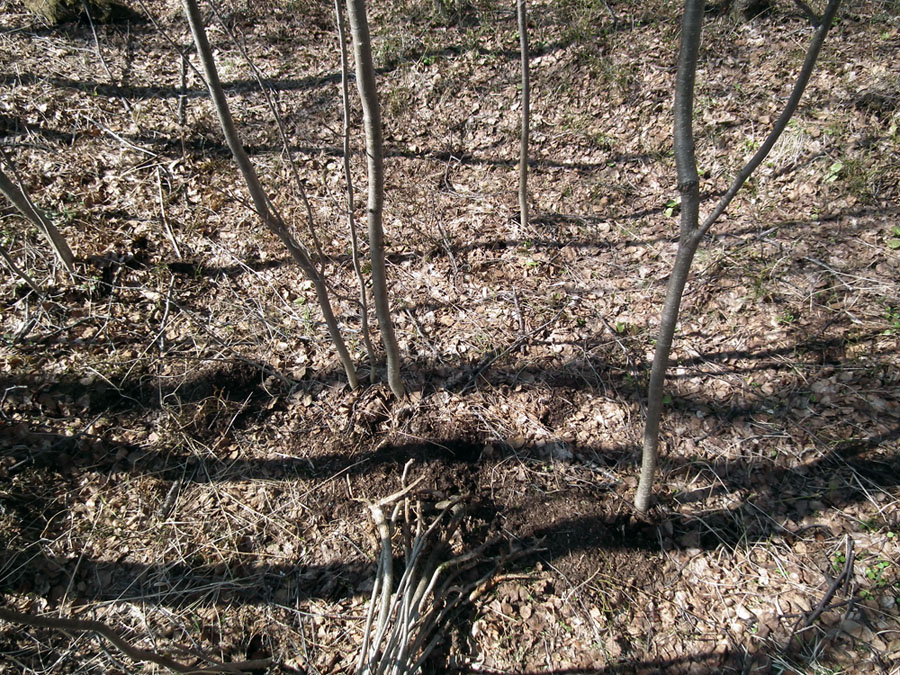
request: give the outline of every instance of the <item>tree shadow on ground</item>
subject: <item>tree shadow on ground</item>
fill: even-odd
[[[721,653],[712,652],[700,653],[680,658],[639,660],[631,659],[623,659],[618,663],[604,667],[588,667],[556,668],[545,670],[517,670],[518,675],[662,675],[670,673],[679,675],[694,672],[747,673],[757,659],[752,655],[728,650]],[[445,670],[434,671],[461,674],[473,674],[486,671],[470,667],[450,667]]]
[[[250,539],[233,542],[239,554],[221,561],[199,553],[170,560],[135,561],[124,554],[106,558],[51,555],[40,543],[63,533],[73,508],[85,509],[79,486],[85,475],[107,475],[111,481],[143,476],[157,480],[156,500],[138,515],[138,525],[149,532],[164,529],[169,516],[159,511],[174,487],[178,492],[173,514],[205,485],[256,482],[304,485],[308,500],[318,499],[323,487],[339,479],[374,498],[397,489],[402,464],[411,457],[442,493],[472,495],[473,535],[486,536],[500,529],[520,544],[541,549],[517,563],[517,571],[541,561],[556,565],[577,558],[621,552],[739,549],[781,537],[789,540],[810,536],[797,523],[821,510],[839,509],[868,499],[871,488],[890,490],[900,485],[900,457],[877,449],[895,447],[900,431],[896,412],[885,411],[875,417],[883,431],[861,437],[853,424],[837,424],[814,445],[821,450],[810,460],[787,467],[749,447],[736,458],[702,462],[680,455],[663,457],[663,472],[702,477],[710,486],[680,494],[660,494],[660,508],[647,520],[635,519],[623,496],[622,482],[636,471],[637,447],[620,443],[594,447],[568,443],[566,460],[556,460],[543,443],[506,448],[498,461],[483,457],[484,435],[441,435],[379,444],[378,421],[364,421],[369,431],[347,433],[344,445],[326,453],[290,452],[272,456],[219,457],[185,447],[153,448],[89,433],[67,434],[54,429],[69,417],[63,409],[58,420],[47,415],[55,400],[91,398],[90,415],[147,411],[169,396],[188,407],[214,398],[228,407],[226,435],[262,423],[287,403],[266,388],[261,370],[250,364],[222,368],[221,364],[162,390],[157,383],[127,393],[76,380],[53,383],[41,391],[29,391],[33,383],[5,375],[0,391],[27,390],[36,398],[47,395],[47,408],[34,418],[34,425],[0,423],[4,488],[0,501],[8,544],[0,557],[0,592],[38,594],[52,604],[139,601],[176,609],[198,602],[226,606],[251,605],[284,606],[313,598],[338,599],[356,595],[373,572],[371,559],[359,551],[325,562],[259,563],[252,553],[265,542]],[[574,391],[605,391],[634,407],[644,390],[623,365],[612,369],[603,351],[552,369],[500,360],[483,368],[473,361],[468,376],[449,389],[458,393],[475,386],[502,392],[514,386],[555,393],[561,400]],[[812,379],[803,391],[777,391],[736,404],[701,392],[674,396],[666,417],[669,428],[693,419],[699,409],[718,424],[718,433],[740,419],[756,418],[784,427],[803,425],[804,407],[796,405],[798,395],[812,411]],[[788,346],[758,351],[724,350],[681,359],[678,364],[687,369],[740,360],[727,371],[739,377],[799,352],[815,355],[813,366],[836,361],[843,340],[818,336]],[[552,492],[528,486],[480,495],[477,473],[507,464],[534,467],[559,466],[578,480]],[[187,430],[203,447],[214,448],[224,429],[205,416]],[[412,374],[426,395],[446,387],[446,373],[419,367]],[[357,520],[363,506],[346,500],[324,507],[335,519]],[[863,394],[867,385],[862,373],[842,384]],[[727,499],[727,506],[684,511],[684,506]],[[321,380],[304,383],[310,392],[321,391],[330,376],[323,372]],[[346,429],[358,426],[351,411]],[[877,340],[875,333],[854,340]],[[600,468],[585,468],[588,458]]]
[[[29,73],[0,74],[0,84],[34,84],[39,82],[113,98],[124,98],[136,100],[158,98],[176,98],[182,95],[192,98],[206,97],[208,93],[204,87],[192,87],[183,92],[179,87],[165,86],[132,86],[56,77],[39,77]],[[376,71],[380,76],[389,73],[405,65],[419,63],[425,58],[457,57],[472,49],[482,57],[516,62],[520,57],[519,49],[490,49],[477,45],[448,44],[444,46],[415,48],[390,57]],[[278,92],[310,89],[340,82],[340,71],[323,75],[300,78],[263,78],[262,85]],[[77,23],[54,27],[36,24],[18,29],[27,34],[45,37],[63,35],[68,40],[93,45],[93,35],[88,24]],[[637,20],[617,22],[598,28],[598,35],[630,32],[662,19],[645,17]],[[531,57],[535,58],[563,50],[576,43],[579,37],[571,34],[567,39],[531,45]],[[149,37],[159,33],[158,27],[137,13],[129,17],[128,36]],[[260,90],[260,84],[256,79],[226,81],[223,86],[226,92],[245,93]],[[515,29],[515,16],[509,16],[505,22],[510,29]],[[179,57],[172,54],[173,63]],[[171,25],[163,29],[171,32]],[[351,72],[351,80],[356,76]],[[281,17],[282,22],[288,17]]]
[[[718,463],[698,462],[681,457],[664,457],[663,470],[671,476],[683,471],[704,476],[715,484],[692,493],[660,496],[665,509],[649,520],[635,520],[629,508],[585,501],[617,490],[617,485],[635,470],[635,447],[571,447],[573,459],[559,462],[548,457],[542,444],[511,451],[498,463],[521,462],[534,467],[554,462],[584,475],[580,485],[564,487],[549,495],[537,490],[520,499],[511,494],[492,498],[477,495],[473,476],[485,467],[482,444],[466,438],[444,438],[430,442],[382,444],[377,449],[353,455],[338,452],[310,458],[213,459],[175,451],[165,453],[120,444],[107,446],[93,438],[76,453],[33,453],[22,442],[11,446],[4,455],[17,461],[3,472],[10,487],[0,498],[4,512],[15,520],[14,530],[47,536],[66,523],[65,513],[83,471],[155,476],[164,488],[179,479],[186,500],[192,488],[210,482],[256,481],[306,483],[310,496],[337,478],[382,484],[386,493],[396,487],[402,465],[409,459],[434,482],[434,501],[449,493],[470,494],[475,501],[472,512],[488,527],[502,519],[504,529],[521,541],[540,542],[541,552],[521,563],[524,567],[541,559],[551,562],[577,552],[625,550],[650,552],[679,547],[678,541],[690,537],[693,546],[705,549],[749,547],[777,536],[803,536],[783,523],[810,515],[809,506],[796,507],[798,497],[820,502],[820,509],[833,509],[869,499],[868,489],[895,489],[900,483],[900,455],[885,453],[865,454],[880,447],[892,447],[900,435],[900,424],[881,434],[836,445],[832,451],[796,467],[782,467],[762,457],[731,458]],[[4,592],[27,592],[28,576],[76,578],[86,583],[84,601],[138,600],[174,605],[221,594],[220,602],[263,603],[280,593],[290,599],[350,595],[371,569],[368,558],[322,565],[298,565],[204,562],[201,555],[192,560],[153,563],[55,558],[29,550],[24,567],[21,557],[32,545],[4,550],[1,562]],[[682,515],[676,509],[685,504],[726,495],[733,497],[727,508]],[[169,490],[158,490],[159,504],[149,504],[141,518],[148,528],[163,526],[166,517],[157,511]],[[332,508],[336,517],[355,518],[363,506],[351,501]],[[29,494],[16,487],[41,476],[41,493]],[[598,457],[606,469],[585,469],[582,458]],[[849,480],[836,487],[834,477],[842,472],[857,476],[857,488]],[[551,519],[552,513],[577,511],[585,508],[585,514]],[[58,444],[77,442],[61,437]]]
[[[375,566],[368,555],[322,564],[261,564],[248,555],[212,562],[199,553],[170,561],[137,562],[118,552],[108,559],[49,555],[38,545],[64,526],[82,471],[150,473],[161,477],[194,463],[182,490],[188,500],[192,486],[211,480],[310,482],[309,494],[337,476],[371,486],[372,474],[380,474],[386,493],[399,481],[400,466],[409,458],[442,489],[421,497],[432,502],[445,494],[473,490],[481,446],[467,439],[443,439],[430,443],[384,445],[361,456],[335,455],[320,457],[314,470],[307,461],[257,460],[231,462],[184,456],[161,456],[137,448],[135,461],[97,460],[96,455],[66,469],[58,462],[47,462],[56,470],[44,476],[43,495],[6,489],[0,501],[4,515],[17,521],[11,529],[33,537],[33,544],[5,547],[0,558],[0,593],[39,594],[53,606],[62,600],[78,605],[114,602],[137,602],[173,608],[212,604],[221,607],[248,605],[290,608],[300,601],[316,598],[334,600],[359,595]],[[897,441],[900,425],[884,434],[844,445],[801,467],[784,468],[755,457],[704,467],[719,483],[704,496],[717,492],[736,497],[729,507],[684,515],[664,507],[648,520],[638,520],[614,498],[603,505],[600,495],[615,492],[616,485],[568,486],[549,495],[539,488],[520,498],[498,487],[493,497],[473,495],[470,506],[475,525],[467,532],[479,541],[501,530],[518,545],[535,550],[510,566],[507,572],[526,571],[541,562],[556,566],[566,559],[602,558],[615,552],[737,549],[780,538],[792,541],[816,535],[810,528],[795,525],[806,515],[796,506],[797,495],[819,496],[825,509],[837,509],[866,498],[872,488],[891,489],[900,484],[900,456],[863,456],[866,451]],[[634,448],[573,448],[575,458],[588,454],[605,458],[609,471],[634,470]],[[500,461],[540,467],[550,461],[536,445],[510,453]],[[631,667],[675,669],[677,661],[652,661],[578,672],[628,672]],[[350,501],[333,509],[333,518],[356,519],[365,507]],[[696,468],[696,462],[671,456],[663,461],[669,473]],[[856,489],[846,480],[840,489],[831,489],[836,474],[848,470],[863,480]],[[149,534],[166,523],[146,513],[138,520]],[[663,506],[677,509],[695,495],[663,496]],[[578,459],[563,463],[571,471],[585,471]],[[583,508],[585,515],[556,519],[556,513],[571,513]]]

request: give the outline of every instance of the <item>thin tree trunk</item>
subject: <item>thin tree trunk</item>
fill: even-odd
[[[649,509],[655,471],[658,463],[659,427],[662,410],[665,377],[684,290],[694,256],[704,236],[727,207],[746,180],[765,158],[793,115],[809,80],[826,35],[840,4],[840,0],[830,0],[812,41],[788,102],[769,135],[752,159],[741,169],[732,185],[701,226],[699,218],[699,177],[697,173],[692,129],[693,93],[703,18],[703,0],[686,0],[682,26],[682,39],[676,83],[675,100],[674,148],[681,196],[681,233],[677,252],[664,303],[649,384],[647,418],[644,431],[641,472],[635,500],[635,510],[644,513]]]
[[[323,250],[317,233],[315,220],[304,184],[300,176],[290,147],[280,111],[277,98],[271,95],[270,90],[261,72],[256,66],[242,41],[228,25],[216,6],[214,0],[208,0],[213,13],[228,37],[235,45],[250,68],[265,99],[268,107],[275,121],[282,144],[284,155],[301,198],[304,204],[307,216],[307,227],[319,264],[315,266],[319,275],[323,275],[323,267],[328,260]]]
[[[340,46],[341,68],[341,89],[343,113],[343,167],[347,189],[347,219],[351,242],[352,265],[359,284],[359,307],[361,319],[361,331],[363,340],[370,362],[370,382],[375,383],[376,367],[375,353],[371,340],[368,322],[368,307],[366,283],[360,264],[357,228],[354,214],[355,210],[354,190],[350,162],[350,106],[348,76],[349,71],[345,23],[341,0],[335,0],[336,22]]]
[[[20,211],[23,216],[34,224],[48,240],[61,262],[70,273],[74,271],[74,256],[64,237],[48,218],[36,207],[26,193],[0,169],[0,190],[13,205]],[[9,158],[3,152],[2,157],[11,168],[14,168]]]
[[[682,296],[697,244],[693,236],[697,228],[699,213],[699,178],[696,166],[692,128],[693,100],[695,78],[702,27],[704,0],[686,0],[682,26],[682,33],[675,92],[674,113],[674,149],[678,175],[678,188],[681,194],[681,234],[677,256],[666,295],[650,378],[647,419],[644,434],[641,474],[635,501],[636,510],[647,512],[658,455],[658,431],[663,396],[662,391]]]
[[[520,223],[523,230],[528,226],[528,193],[527,189],[528,171],[528,155],[530,120],[530,93],[529,60],[527,29],[526,0],[517,0],[517,11],[520,40],[521,70],[522,95],[521,104],[522,108],[520,150],[519,177],[519,191]]]
[[[405,393],[400,374],[400,362],[399,351],[392,323],[387,289],[384,250],[384,235],[382,223],[384,194],[383,146],[380,111],[376,89],[375,73],[371,50],[371,42],[364,0],[347,0],[348,15],[353,39],[357,84],[362,104],[368,165],[368,199],[367,212],[374,306],[381,332],[386,354],[388,384],[396,397],[402,397]]]
[[[177,102],[177,122],[178,124],[182,157],[186,157],[185,137],[187,124],[187,72],[189,61],[189,47],[186,47],[180,54],[179,67],[179,90]]]
[[[326,285],[302,243],[295,240],[267,197],[250,160],[240,141],[222,88],[196,0],[183,0],[183,6],[189,22],[198,54],[204,69],[208,87],[226,139],[235,161],[245,180],[255,209],[265,225],[280,238],[296,262],[313,284],[321,310],[332,340],[345,370],[351,389],[359,385],[354,365],[345,345],[331,306]]]

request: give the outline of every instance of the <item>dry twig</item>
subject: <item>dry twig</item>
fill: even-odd
[[[208,657],[202,658],[211,665],[203,667],[185,664],[157,652],[136,647],[128,642],[117,632],[105,623],[94,620],[82,620],[41,616],[24,613],[4,607],[0,607],[0,619],[11,623],[55,630],[75,632],[93,632],[105,638],[132,660],[140,662],[151,662],[179,673],[241,673],[268,667],[272,662],[268,659],[229,663],[220,663]]]

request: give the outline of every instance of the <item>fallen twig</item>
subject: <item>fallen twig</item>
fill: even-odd
[[[853,541],[849,536],[845,536],[845,544],[844,563],[842,571],[832,582],[830,586],[814,610],[804,619],[801,616],[802,622],[799,619],[793,631],[792,637],[798,632],[809,628],[819,617],[825,611],[829,608],[828,604],[835,594],[840,588],[848,583],[852,575],[855,555],[853,545]]]
[[[132,660],[140,662],[151,662],[179,673],[197,674],[202,673],[241,673],[266,668],[272,663],[271,659],[266,659],[229,663],[221,663],[205,656],[201,658],[211,665],[204,667],[185,664],[157,652],[133,646],[107,624],[94,620],[84,620],[41,616],[24,613],[0,606],[0,619],[12,623],[55,630],[77,632],[92,632],[102,636]]]

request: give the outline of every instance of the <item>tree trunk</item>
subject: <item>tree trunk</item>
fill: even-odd
[[[520,40],[521,72],[522,94],[521,102],[522,108],[520,148],[519,179],[519,190],[520,224],[524,232],[528,224],[528,194],[527,190],[528,170],[528,155],[530,120],[530,97],[529,58],[527,32],[526,0],[517,0],[517,11]]]
[[[696,166],[692,128],[693,96],[703,17],[704,0],[686,0],[682,26],[681,44],[676,81],[674,109],[674,149],[678,175],[678,187],[681,194],[681,234],[676,262],[669,283],[651,372],[647,418],[644,435],[641,475],[635,500],[636,509],[641,512],[647,512],[658,455],[658,431],[663,396],[662,391],[683,291],[696,248],[693,236],[698,226],[699,208],[699,178]]]
[[[126,17],[130,18],[138,16],[125,6],[112,0],[22,0],[26,9],[41,16],[50,24],[56,24],[79,19],[83,13],[88,12],[92,20],[101,23],[105,23]]]
[[[654,476],[658,461],[659,427],[662,410],[665,377],[684,290],[694,256],[702,239],[729,204],[747,179],[766,157],[797,108],[821,49],[822,45],[840,4],[840,0],[830,0],[809,48],[805,60],[786,106],[770,133],[757,152],[738,174],[732,185],[703,223],[699,223],[699,179],[696,168],[692,127],[693,92],[702,26],[704,1],[700,0],[686,0],[682,28],[682,39],[676,83],[675,100],[674,148],[681,196],[681,232],[678,249],[663,308],[649,384],[647,418],[644,431],[641,472],[635,500],[635,510],[645,513],[649,508]]]
[[[354,365],[342,337],[331,306],[326,285],[321,275],[311,260],[304,246],[294,238],[264,192],[254,168],[240,140],[222,88],[196,0],[183,0],[183,6],[189,22],[198,54],[206,76],[208,87],[228,145],[248,187],[255,209],[265,225],[280,238],[296,262],[313,284],[321,310],[332,340],[344,367],[351,388],[357,388],[358,381]]]
[[[347,0],[348,15],[353,39],[357,82],[363,111],[368,167],[368,200],[367,211],[374,305],[381,332],[386,354],[388,383],[397,398],[404,396],[404,386],[401,379],[399,351],[393,327],[387,290],[384,251],[384,233],[382,224],[384,193],[383,148],[380,109],[377,97],[374,67],[371,50],[371,42],[364,0]]]
[[[335,0],[335,9],[341,61],[341,91],[343,114],[342,126],[343,140],[343,166],[347,190],[347,217],[351,243],[352,264],[360,289],[358,301],[361,319],[361,331],[364,344],[370,363],[370,382],[375,383],[376,364],[375,354],[370,335],[368,316],[367,285],[360,264],[357,228],[354,214],[355,210],[354,190],[350,162],[350,106],[348,80],[348,55],[346,45],[346,35],[344,15],[341,0]]]

